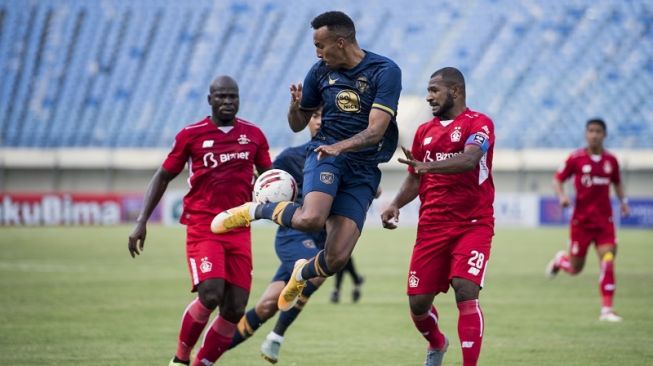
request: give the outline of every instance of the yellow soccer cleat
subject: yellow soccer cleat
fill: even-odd
[[[215,216],[211,223],[210,228],[213,233],[220,234],[230,231],[235,228],[248,227],[253,220],[250,215],[250,208],[253,204],[252,202],[248,202],[240,206],[232,208],[222,212]]]
[[[306,280],[299,281],[296,279],[298,274],[302,269],[305,264],[309,261],[305,259],[298,259],[295,263],[293,271],[290,278],[288,282],[282,291],[278,299],[278,306],[279,310],[283,311],[287,311],[293,308],[297,302],[298,299],[303,290],[306,286]]]

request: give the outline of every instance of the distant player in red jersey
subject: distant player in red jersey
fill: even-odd
[[[251,201],[254,178],[254,166],[260,174],[272,167],[268,143],[260,128],[235,116],[239,108],[239,91],[237,83],[229,76],[220,76],[211,83],[208,99],[212,109],[212,115],[181,130],[177,135],[171,152],[152,178],[145,194],[144,205],[129,240],[128,248],[133,258],[143,250],[146,233],[146,222],[165,191],[169,182],[179,174],[188,162],[189,168],[189,191],[184,198],[184,208],[180,221],[187,226],[187,258],[192,281],[192,291],[198,293],[198,298],[189,304],[183,315],[176,354],[170,362],[170,366],[189,365],[191,351],[207,323],[212,312],[219,306],[219,314],[209,327],[193,365],[212,365],[230,345],[236,330],[236,325],[244,313],[248,298],[252,279],[251,236],[249,227],[241,228],[222,235],[216,235],[210,232],[210,222],[220,211]]]
[[[416,132],[411,151],[403,148],[406,158],[398,160],[408,165],[408,174],[395,198],[381,216],[384,228],[395,229],[398,221],[400,208],[419,196],[421,202],[417,236],[408,273],[407,290],[412,318],[416,327],[429,343],[424,365],[436,366],[441,364],[449,342],[439,328],[438,312],[432,304],[437,293],[446,293],[451,285],[454,290],[459,313],[458,330],[462,350],[464,366],[477,365],[483,334],[483,314],[479,305],[479,292],[482,286],[494,231],[493,203],[494,199],[494,187],[491,172],[494,141],[494,126],[491,119],[466,107],[464,77],[459,70],[448,66],[433,73],[428,85],[427,101],[431,107],[434,118],[420,126]]]
[[[587,147],[574,151],[554,176],[553,185],[561,206],[567,208],[571,203],[563,189],[563,182],[573,175],[576,194],[575,206],[570,225],[570,233],[569,252],[559,251],[546,267],[546,275],[552,279],[561,269],[572,275],[580,273],[584,267],[586,255],[590,244],[594,243],[600,262],[599,288],[602,298],[602,309],[599,319],[602,321],[617,322],[623,319],[613,311],[613,298],[616,286],[615,275],[616,238],[609,192],[610,185],[614,184],[616,194],[620,202],[621,213],[625,216],[629,214],[629,208],[620,177],[619,165],[616,157],[604,149],[603,142],[607,134],[606,123],[600,119],[591,119],[586,124],[586,133]]]

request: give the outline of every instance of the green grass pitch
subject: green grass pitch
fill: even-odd
[[[4,365],[166,365],[174,351],[181,313],[193,296],[189,291],[189,279],[184,260],[184,230],[150,225],[145,251],[138,259],[132,259],[127,252],[127,236],[132,228],[123,226],[106,228],[0,228],[0,353]],[[562,274],[550,282],[543,277],[543,268],[555,251],[564,247],[567,235],[565,228],[550,229],[499,229],[495,238],[486,283],[481,299],[486,321],[480,365],[653,365],[653,243],[651,231],[621,230],[617,270],[616,309],[626,320],[620,324],[599,323],[598,269],[596,255],[590,255],[584,272],[575,278]],[[278,365],[420,365],[427,345],[410,322],[405,291],[405,278],[415,230],[407,228],[394,231],[366,229],[354,253],[357,266],[366,279],[360,304],[352,304],[349,296],[351,282],[347,277],[340,305],[329,304],[328,296],[333,284],[331,279],[315,295],[287,334]],[[255,273],[250,304],[261,294],[277,265],[272,243],[274,230],[270,227],[255,227],[254,232]],[[451,292],[436,298],[442,327],[453,343],[445,358],[444,365],[461,365],[461,358],[456,329],[457,313]],[[269,321],[248,341],[224,356],[219,365],[267,365],[258,352],[261,341],[273,325]]]

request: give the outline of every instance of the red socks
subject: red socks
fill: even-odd
[[[411,313],[411,317],[416,327],[429,343],[429,349],[441,349],[445,344],[445,338],[439,329],[438,324],[438,313],[433,305],[427,313],[420,315],[415,315]]]
[[[236,332],[237,327],[236,323],[229,322],[220,316],[217,316],[207,331],[200,349],[195,360],[192,365],[195,366],[210,366],[228,349]]]
[[[463,357],[463,366],[476,366],[480,354],[483,332],[484,321],[482,312],[479,305],[479,299],[463,301],[457,304],[459,310],[458,331]]]
[[[614,257],[612,253],[608,253],[603,256],[600,265],[600,277],[599,279],[600,291],[602,298],[602,304],[603,308],[612,308],[613,304],[613,298],[616,287],[615,277],[614,272]]]
[[[186,361],[189,360],[191,351],[199,338],[201,333],[209,319],[212,310],[206,308],[197,298],[187,306],[182,318],[176,355],[178,359]]]

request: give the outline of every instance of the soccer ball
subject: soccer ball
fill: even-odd
[[[258,203],[276,202],[287,201],[294,201],[296,198],[298,189],[297,184],[293,177],[285,171],[280,169],[272,169],[265,172],[259,176],[254,185],[254,192],[253,190],[254,200]]]

